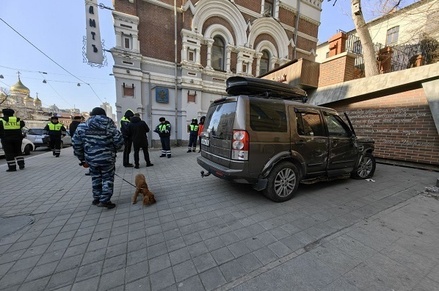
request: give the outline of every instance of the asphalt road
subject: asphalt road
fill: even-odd
[[[30,158],[39,155],[49,152],[49,148],[47,147],[40,147],[33,151],[32,151],[30,155],[26,155],[24,156],[25,160],[28,158]],[[5,156],[0,156],[0,165],[2,165],[6,164]],[[62,151],[64,150],[72,151],[71,147],[70,146],[62,149]]]

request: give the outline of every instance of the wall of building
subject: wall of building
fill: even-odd
[[[374,155],[378,158],[430,165],[439,166],[439,137],[423,88],[357,102],[354,99],[341,101],[334,103],[324,105],[333,108],[340,112],[347,112],[358,136],[372,137],[375,141],[375,150]]]
[[[288,62],[293,58],[294,46],[298,56],[313,60],[321,9],[319,1],[302,0],[299,4],[296,0],[274,1],[274,16],[262,16],[264,0],[237,0],[232,2],[220,0],[178,1],[175,8],[171,0],[135,0],[133,1],[114,1],[114,14],[117,45],[111,50],[115,63],[113,70],[116,81],[116,110],[118,121],[128,108],[140,113],[142,118],[153,128],[158,124],[158,118],[164,115],[172,124],[174,129],[171,138],[183,143],[189,139],[185,128],[192,118],[198,118],[205,115],[211,102],[225,95],[225,80],[232,75],[258,75],[257,66],[262,50],[271,50],[271,68],[275,68]],[[214,70],[210,65],[210,50],[214,37],[219,35],[226,41],[226,69],[222,71]],[[156,102],[156,92],[164,88],[168,89],[167,102]],[[177,64],[175,63],[174,26],[174,7],[177,12]],[[295,33],[295,18],[299,9],[300,21],[297,44],[292,43]],[[124,38],[132,38],[133,47],[129,48],[124,47]],[[133,87],[132,95],[125,96],[124,86]],[[151,144],[158,140],[158,135],[152,134]],[[196,56],[189,60],[189,52]],[[196,98],[189,97],[196,94]],[[242,70],[247,66],[247,71]]]

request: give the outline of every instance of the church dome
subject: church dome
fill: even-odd
[[[34,99],[34,105],[37,106],[41,106],[42,104],[42,103],[38,96]]]
[[[30,90],[21,82],[20,78],[19,78],[17,83],[14,85],[10,87],[10,92],[13,93],[19,93],[23,94],[28,95],[30,94]]]

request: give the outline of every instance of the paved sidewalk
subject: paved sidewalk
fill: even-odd
[[[53,158],[50,152],[26,159],[26,170],[6,174],[6,166],[0,166],[0,290],[264,290],[439,290],[439,201],[435,194],[429,195],[424,192],[426,186],[434,186],[439,173],[379,164],[373,181],[349,179],[311,185],[300,185],[297,197],[284,203],[273,203],[246,186],[226,182],[214,177],[200,178],[201,169],[196,162],[197,153],[186,153],[186,147],[173,148],[172,159],[159,158],[160,151],[150,151],[154,166],[147,168],[142,164],[139,170],[121,167],[121,152],[118,158],[113,200],[118,206],[110,210],[92,206],[91,182],[84,169],[80,167],[70,148],[63,149],[60,158]],[[132,205],[129,200],[135,189],[121,178],[132,183],[137,172],[144,173],[158,202],[152,206]]]

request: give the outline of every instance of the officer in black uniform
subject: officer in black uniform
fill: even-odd
[[[120,121],[120,129],[124,139],[123,161],[123,166],[126,167],[133,167],[133,164],[129,162],[129,156],[131,151],[132,145],[133,142],[128,133],[128,126],[130,122],[130,119],[134,116],[134,112],[132,110],[128,109],[123,116]]]
[[[14,110],[8,108],[2,110],[3,116],[0,120],[0,135],[2,146],[4,150],[6,159],[8,166],[7,172],[11,172],[16,171],[16,164],[18,164],[20,170],[25,168],[24,158],[21,149],[23,137],[22,129],[25,125],[24,121],[20,120],[20,118],[14,117]]]

